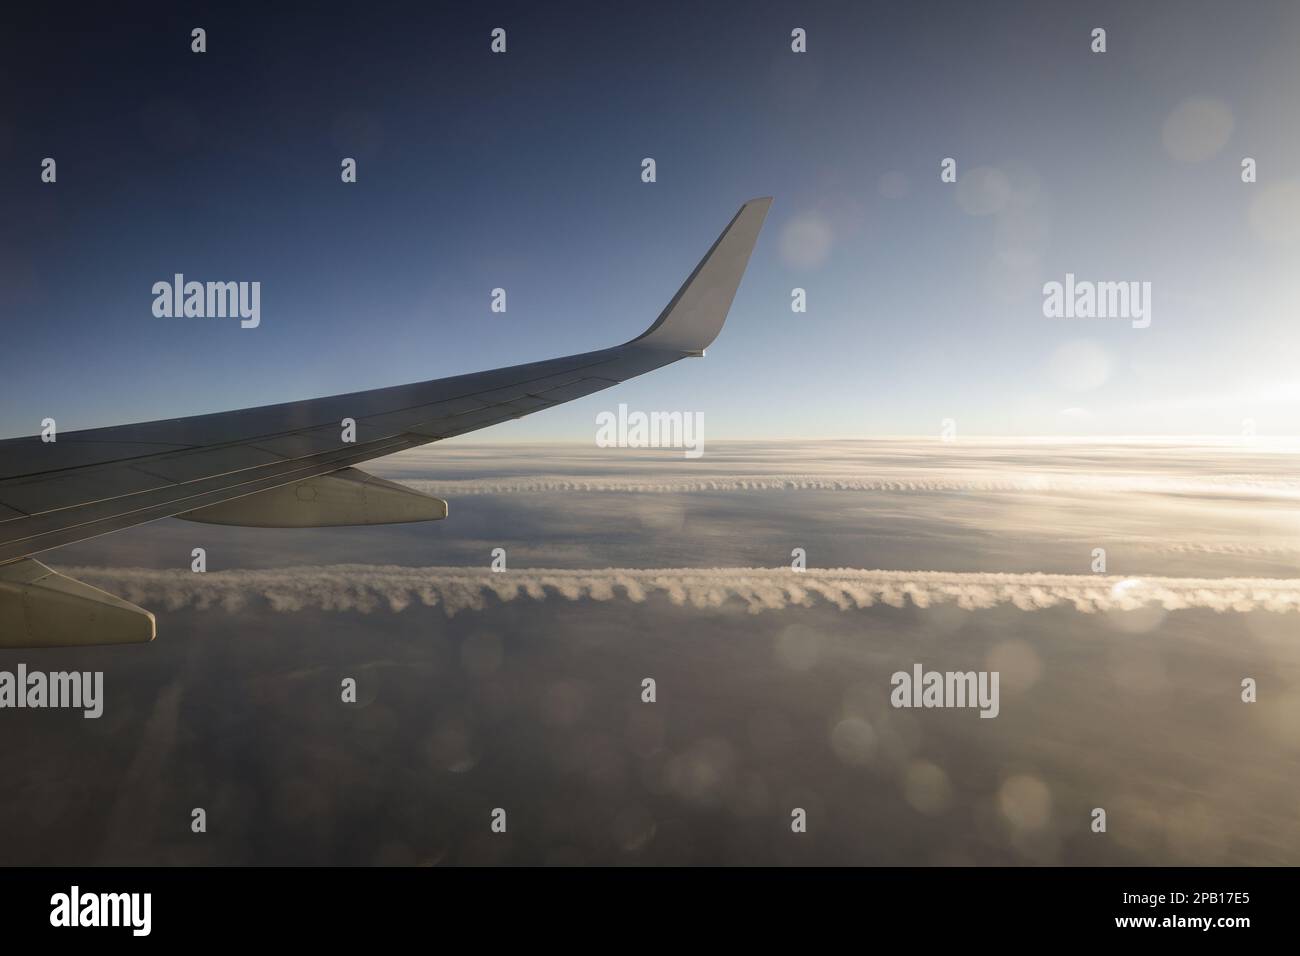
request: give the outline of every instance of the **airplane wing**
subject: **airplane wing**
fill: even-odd
[[[763,197],[744,204],[654,323],[640,336],[616,347],[540,362],[400,386],[234,411],[58,434],[52,443],[37,436],[0,441],[0,646],[119,643],[153,640],[154,616],[124,601],[52,571],[29,556],[67,544],[169,516],[227,524],[295,527],[437,519],[446,516],[446,504],[350,467],[365,461],[516,418],[588,395],[689,356],[700,356],[721,330],[772,200]],[[346,442],[345,419],[355,424]]]

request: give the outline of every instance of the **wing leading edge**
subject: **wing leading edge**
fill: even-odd
[[[640,336],[616,347],[534,363],[406,385],[221,413],[64,433],[48,444],[37,436],[0,441],[0,566],[9,572],[9,587],[0,589],[0,622],[5,602],[37,600],[37,590],[13,564],[50,549],[164,517],[177,516],[239,524],[245,511],[265,527],[270,491],[349,469],[358,463],[523,416],[585,396],[705,350],[721,330],[772,200],[764,198],[745,202],[655,322]],[[393,520],[425,520],[445,516],[447,508],[392,500],[395,517],[374,516],[376,485],[367,490],[366,523]],[[354,441],[343,441],[342,420],[355,421]],[[320,523],[344,523],[323,515]]]

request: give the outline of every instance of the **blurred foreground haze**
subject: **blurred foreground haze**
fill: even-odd
[[[222,528],[169,520],[63,549],[44,558],[156,610],[160,636],[150,647],[0,652],[0,667],[105,670],[105,716],[91,721],[69,711],[13,711],[0,750],[11,772],[0,786],[0,855],[5,863],[668,864],[1298,864],[1300,857],[1294,790],[1300,732],[1295,454],[1282,446],[1184,442],[905,442],[711,443],[702,460],[683,463],[679,453],[451,443],[385,460],[375,471],[449,497],[451,517],[430,525],[303,531]],[[967,610],[942,597],[925,607],[901,591],[861,603],[719,569],[788,569],[794,547],[808,552],[807,585],[844,568],[879,571],[1014,574],[1012,598]],[[981,720],[974,710],[896,710],[889,705],[890,674],[918,663],[935,670],[999,670],[1000,716]],[[1209,578],[1201,593],[1125,610],[1104,601],[1081,611],[1062,584],[1039,586],[1029,574],[1087,576],[1097,547],[1107,549],[1107,578]],[[615,569],[671,569],[676,584],[629,593]],[[536,584],[545,569],[583,571],[585,587],[569,592]],[[1272,611],[1228,580],[1271,580]],[[506,549],[509,571],[484,575],[494,547]],[[193,546],[208,549],[208,574],[188,571]],[[191,808],[208,810],[208,833],[190,833]],[[342,678],[357,679],[360,702],[340,703]],[[1258,680],[1259,703],[1241,703],[1241,678]],[[808,833],[790,833],[791,808],[808,811]],[[508,833],[490,833],[490,812],[507,810]],[[657,680],[657,703],[640,702],[642,678]],[[1095,807],[1107,809],[1107,833],[1089,831]],[[470,585],[446,584],[456,570],[470,574]]]

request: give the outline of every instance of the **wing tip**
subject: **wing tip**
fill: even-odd
[[[685,355],[700,355],[721,331],[774,197],[762,196],[744,202],[709,250],[655,322],[632,342],[654,348],[680,352]]]

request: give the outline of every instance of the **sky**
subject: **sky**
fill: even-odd
[[[9,71],[32,80],[0,99],[0,308],[8,344],[0,353],[0,435],[34,434],[48,415],[68,429],[217,411],[439,377],[615,345],[647,327],[744,199],[771,194],[776,200],[725,329],[706,357],[488,432],[497,441],[592,440],[596,414],[625,400],[632,408],[700,412],[715,439],[935,435],[950,418],[959,435],[1292,435],[1300,394],[1294,261],[1300,229],[1300,131],[1287,118],[1300,77],[1300,12],[1290,3],[1251,4],[1101,3],[1071,12],[1035,3],[665,4],[646,10],[593,5],[286,11],[233,5],[92,10],[61,21],[12,22],[0,42]],[[243,330],[234,320],[154,317],[152,285],[178,272],[194,280],[262,282],[262,324]],[[1045,318],[1042,286],[1069,273],[1088,280],[1151,282],[1151,321]],[[358,182],[340,182],[341,158],[358,159]],[[191,27],[207,29],[207,53],[190,52]],[[507,29],[507,53],[490,53],[490,30]],[[1241,182],[1241,158],[1257,160],[1258,182]],[[57,182],[40,182],[40,161],[56,158]],[[940,182],[943,158],[957,160],[957,183]],[[792,28],[807,30],[807,53],[791,52]],[[793,288],[807,290],[808,312],[791,312]],[[1107,52],[1090,52],[1096,26],[1107,29]],[[495,287],[507,290],[507,312],[489,310]],[[657,182],[641,182],[643,158],[656,159]]]
[[[0,863],[1296,865],[1295,766],[1300,747],[1300,578],[1295,254],[1300,237],[1300,131],[1291,119],[1300,82],[1300,8],[1288,3],[1010,3],[589,5],[151,6],[0,15],[0,61],[20,82],[0,84],[0,437],[178,416],[412,382],[613,346],[647,328],[744,200],[776,197],[725,328],[706,356],[512,423],[365,464],[368,471],[449,500],[445,521],[311,530],[239,528],[163,519],[40,554],[51,567],[149,608],[159,633],[147,646],[0,649],[0,670],[103,670],[103,717],[56,709],[4,710]],[[891,674],[916,667],[1002,675],[997,719],[960,708],[901,710],[890,701]],[[260,322],[154,316],[152,285],[180,273],[193,280],[262,282]],[[703,414],[705,453],[597,446],[596,417],[617,407]],[[1045,283],[1081,280],[1151,283],[1150,320],[1046,317]],[[508,834],[489,830],[493,807],[509,811]],[[342,158],[358,159],[358,182],[340,182]],[[507,53],[489,52],[492,28],[507,29]],[[189,52],[193,27],[207,29],[207,53]],[[42,158],[57,159],[57,182],[40,182]],[[1241,182],[1242,157],[1257,160],[1258,182]],[[208,833],[191,831],[193,808],[208,811]],[[807,30],[807,53],[790,50],[793,28]]]

